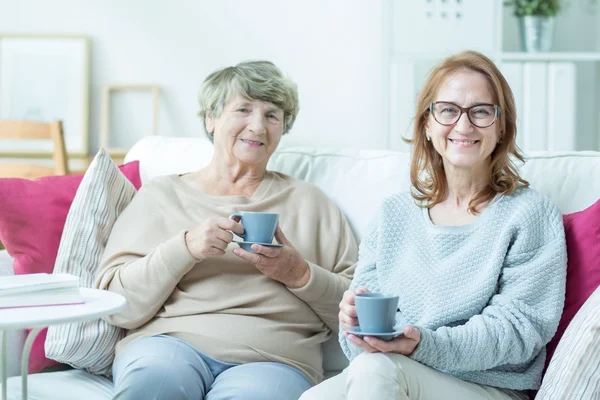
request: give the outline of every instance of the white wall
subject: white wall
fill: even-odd
[[[174,0],[0,0],[0,33],[77,34],[87,35],[91,38],[90,109],[90,152],[94,152],[99,146],[101,88],[105,84],[148,83],[161,86],[158,133],[167,136],[203,136],[201,122],[197,117],[197,92],[203,79],[215,69],[249,59],[270,59],[298,84],[301,104],[300,115],[291,133],[284,138],[283,144],[329,147],[388,148],[397,132],[388,132],[388,91],[391,82],[387,80],[391,26],[384,26],[386,2],[399,3],[405,0]],[[597,1],[571,0],[559,16],[555,49],[565,51],[600,50],[600,33]],[[587,118],[578,117],[577,149],[595,149],[600,145],[597,118],[599,64],[589,63],[578,68],[578,106]],[[150,130],[149,107],[133,95],[118,95],[113,102],[113,132],[127,137],[117,142],[131,143]],[[518,45],[516,25],[505,8],[504,50],[516,50]],[[429,27],[414,24],[415,35]],[[398,122],[402,128],[410,122]],[[592,89],[589,82],[596,82]]]
[[[3,33],[28,33],[83,34],[91,37],[90,110],[90,150],[95,151],[99,145],[101,85],[112,83],[148,83],[160,85],[161,97],[158,131],[159,135],[190,136],[203,135],[201,123],[197,117],[197,92],[203,79],[215,69],[249,59],[269,59],[275,63],[299,85],[301,110],[294,128],[284,140],[283,144],[332,147],[385,148],[388,140],[384,126],[382,1],[368,0],[305,0],[299,1],[247,0],[99,0],[0,0],[0,28]],[[127,127],[136,127],[131,122],[135,111],[123,108],[114,113],[115,123]]]

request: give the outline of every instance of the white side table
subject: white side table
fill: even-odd
[[[49,326],[91,320],[120,312],[125,306],[126,300],[123,296],[109,291],[87,288],[80,288],[85,304],[0,309],[0,336],[2,356],[2,400],[7,400],[7,358],[6,331],[16,329],[32,328],[25,342],[23,350],[21,364],[22,386],[22,399],[27,400],[27,382],[29,355],[35,338],[42,329]]]

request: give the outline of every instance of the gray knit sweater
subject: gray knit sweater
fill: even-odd
[[[421,331],[421,342],[410,358],[464,380],[503,388],[520,389],[534,389],[539,387],[546,354],[545,346],[555,333],[564,304],[567,254],[561,213],[551,201],[531,189],[519,189],[513,195],[497,196],[472,224],[460,226],[437,226],[430,221],[428,209],[419,207],[408,193],[395,195],[385,200],[377,217],[360,245],[359,262],[351,288],[363,287],[400,296],[396,327],[401,329],[406,323],[415,326]],[[341,347],[350,360],[362,351],[344,338],[340,331]]]

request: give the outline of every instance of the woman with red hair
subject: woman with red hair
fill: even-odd
[[[301,399],[419,399],[424,400],[513,399],[526,398],[526,390],[539,387],[546,354],[545,347],[555,333],[564,303],[566,271],[566,248],[561,213],[552,202],[528,187],[528,183],[520,177],[513,160],[524,160],[516,145],[516,116],[513,95],[505,79],[491,60],[480,53],[469,51],[447,58],[434,68],[419,96],[412,139],[411,192],[394,195],[385,200],[375,221],[360,245],[358,264],[350,290],[346,291],[340,306],[340,343],[351,364],[341,374],[306,392]],[[354,300],[356,294],[365,291],[381,292],[400,297],[395,329],[402,333],[390,341],[357,334],[358,321]]]

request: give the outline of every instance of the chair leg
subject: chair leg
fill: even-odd
[[[62,122],[60,121],[54,121],[50,123],[50,128],[51,134],[54,144],[54,148],[53,155],[55,166],[55,175],[66,175],[69,173],[68,166],[67,154],[66,149],[64,138]]]

